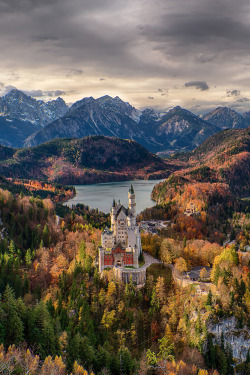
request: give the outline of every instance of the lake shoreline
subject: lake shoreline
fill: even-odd
[[[151,199],[151,193],[154,186],[164,179],[156,180],[140,180],[131,180],[111,182],[102,182],[94,184],[77,185],[73,185],[76,191],[76,194],[74,198],[70,199],[62,204],[72,207],[72,205],[83,204],[90,207],[92,209],[97,209],[104,212],[104,213],[108,213],[112,204],[113,199],[120,200],[123,205],[127,207],[127,198],[128,190],[131,184],[133,184],[136,196],[137,206],[137,213],[139,213],[145,209],[145,208],[154,206],[157,203]]]

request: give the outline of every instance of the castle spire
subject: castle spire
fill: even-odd
[[[135,225],[136,223],[136,208],[135,195],[134,190],[132,184],[131,185],[128,194],[128,207],[130,211],[131,216],[130,225]]]
[[[130,195],[131,194],[134,194],[134,191],[132,183],[129,190]]]
[[[115,199],[114,197],[112,207],[115,207],[116,205]]]

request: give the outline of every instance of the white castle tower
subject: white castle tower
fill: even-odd
[[[131,266],[135,268],[139,268],[139,264],[138,259],[142,251],[141,244],[141,239],[139,227],[136,223],[136,206],[134,190],[132,184],[128,193],[128,208],[125,208],[122,204],[118,203],[114,200],[112,206],[110,214],[111,220],[111,229],[106,228],[102,234],[102,245],[99,249],[99,268],[100,272],[109,267],[122,267]]]
[[[135,226],[136,224],[136,206],[134,190],[132,184],[131,186],[128,193],[128,207],[129,211],[128,220],[128,226]]]

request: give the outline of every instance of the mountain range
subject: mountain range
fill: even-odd
[[[166,160],[160,158],[133,140],[125,140],[117,137],[95,136],[88,136],[81,139],[73,138],[56,139],[34,147],[18,149],[0,146],[0,175],[9,178],[34,179],[67,184],[83,184],[134,179],[149,179],[166,178],[172,173],[171,177],[166,181],[167,187],[172,180],[173,187],[177,182],[180,186],[184,184],[209,183],[226,184],[232,193],[242,196],[249,196],[250,192],[250,127],[243,129],[227,129],[219,132],[210,137],[194,150],[188,152],[176,154]]]
[[[164,150],[189,150],[193,149],[208,137],[219,131],[219,127],[209,123],[180,107],[175,107],[163,116],[159,116],[154,110],[146,109],[141,112],[132,107],[129,103],[125,103],[119,97],[113,98],[106,96],[98,99],[90,98],[86,98],[74,104],[64,116],[59,119],[52,122],[25,140],[25,146],[33,146],[50,140],[55,138],[74,137],[78,138],[93,135],[97,135],[114,136],[127,139],[133,139],[151,151],[156,152]]]
[[[178,106],[163,114],[159,114],[155,110],[148,108],[141,111],[136,109],[128,103],[123,101],[118,97],[113,98],[107,95],[97,99],[90,97],[76,102],[69,108],[61,98],[46,103],[35,99],[15,89],[0,99],[0,127],[2,122],[5,130],[0,137],[0,144],[16,147],[31,147],[58,138],[81,138],[92,135],[101,135],[134,140],[154,153],[167,151],[169,153],[192,150],[202,143],[207,138],[225,128],[246,128],[250,123],[250,117],[249,113],[241,115],[233,110],[225,107],[219,107],[202,117],[197,116],[190,112]]]

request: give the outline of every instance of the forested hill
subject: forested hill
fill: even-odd
[[[3,154],[0,163],[0,174],[6,177],[18,178],[41,179],[53,182],[58,182],[68,184],[80,184],[101,182],[116,181],[128,179],[150,179],[166,177],[171,173],[168,164],[158,157],[145,149],[145,148],[134,141],[102,136],[90,136],[82,139],[57,139],[35,147],[22,149],[17,150],[5,147],[0,147],[0,154]]]
[[[231,192],[240,196],[250,196],[250,127],[243,129],[235,129],[225,130],[216,134],[209,138],[193,151],[186,154],[180,154],[168,160],[176,166],[181,166],[182,170],[172,175],[170,180],[165,185],[177,184],[181,181],[181,185],[200,182],[215,183],[226,183]],[[160,190],[167,188],[163,186],[160,189],[156,188],[153,195],[155,199],[163,196]]]
[[[206,180],[210,182],[224,182],[228,184],[231,191],[240,195],[248,195],[250,192],[250,127],[244,129],[226,130],[211,137],[195,150],[191,154],[189,158],[189,162],[193,169],[185,175],[190,176],[192,180],[198,181],[202,181]]]
[[[211,162],[220,166],[222,161],[230,158],[230,156],[235,156],[239,157],[242,152],[250,153],[250,127],[244,129],[228,129],[221,132],[217,133],[206,140],[202,144],[189,154],[190,156],[189,161],[194,161]]]

